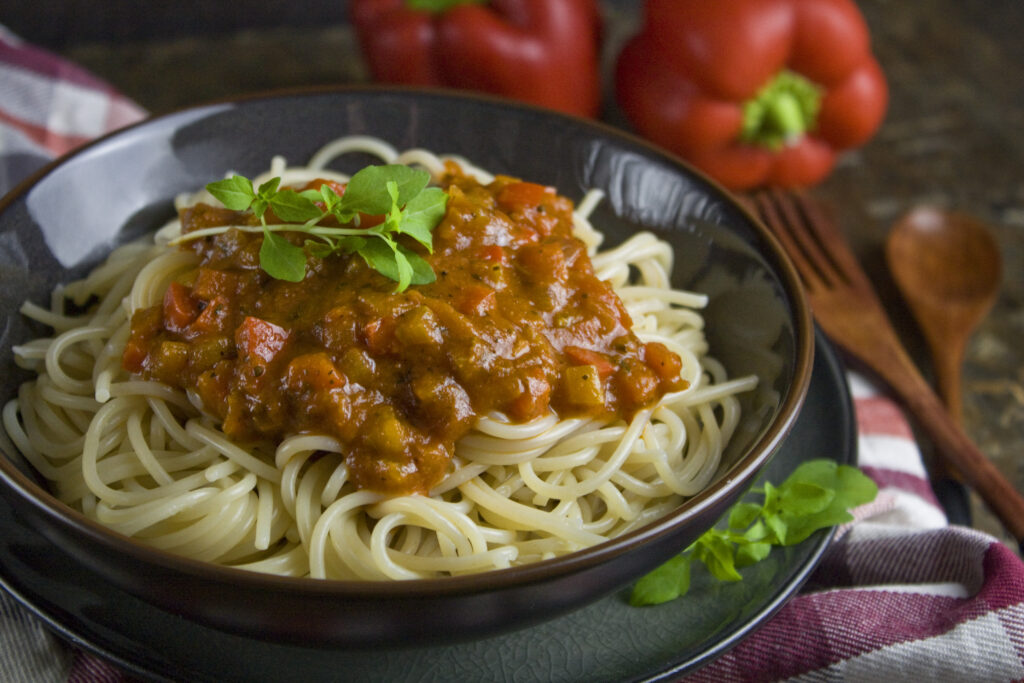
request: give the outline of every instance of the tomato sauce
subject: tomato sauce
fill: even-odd
[[[449,195],[446,216],[434,231],[434,253],[409,243],[432,265],[437,281],[395,293],[395,283],[369,268],[358,255],[335,254],[323,259],[310,258],[305,279],[297,283],[273,279],[258,267],[262,234],[233,230],[184,244],[199,255],[200,265],[190,276],[170,286],[161,305],[135,312],[123,359],[125,369],[187,391],[222,422],[223,431],[237,443],[274,442],[296,433],[327,434],[344,444],[350,476],[358,487],[391,494],[426,493],[449,472],[455,442],[483,415],[499,410],[515,421],[526,421],[554,410],[559,416],[629,417],[668,391],[684,388],[679,357],[659,343],[642,343],[631,331],[631,318],[610,286],[596,278],[584,245],[572,236],[572,202],[550,188],[504,176],[485,186],[456,172],[441,184]],[[183,230],[254,223],[253,216],[201,204],[181,211]]]

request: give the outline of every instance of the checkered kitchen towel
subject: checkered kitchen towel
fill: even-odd
[[[948,525],[928,482],[919,452],[902,411],[860,378],[851,374],[858,423],[860,465],[881,487],[876,501],[856,511],[856,520],[842,529],[805,588],[769,622],[728,653],[690,677],[696,681],[1024,681],[1024,563],[1006,546],[976,530]],[[0,26],[0,195],[45,162],[95,136],[144,117],[144,111],[83,70],[19,40]],[[7,595],[0,594],[0,681],[124,681],[128,678],[111,664],[64,644]]]

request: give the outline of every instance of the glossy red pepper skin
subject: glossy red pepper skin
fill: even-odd
[[[459,5],[439,13],[410,9],[403,0],[349,0],[351,20],[373,79],[381,82],[472,90],[501,95],[580,116],[595,117],[600,109],[599,38],[601,23],[596,0],[494,0],[484,5],[473,4]]]
[[[748,189],[761,186],[811,186],[830,174],[840,151],[863,145],[880,127],[888,102],[888,89],[882,70],[871,52],[867,23],[852,0],[735,0],[712,2],[705,0],[647,0],[643,29],[622,48],[615,67],[616,102],[640,134],[685,158],[731,189]],[[763,86],[784,69],[806,77],[823,90],[815,127],[776,149],[742,141],[743,103],[754,98]]]

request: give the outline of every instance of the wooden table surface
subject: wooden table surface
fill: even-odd
[[[882,249],[890,224],[914,205],[928,203],[971,213],[991,224],[1003,249],[1004,273],[1000,299],[969,345],[964,376],[964,428],[1020,491],[1024,489],[1024,195],[1024,4],[1018,0],[860,0],[872,32],[873,46],[891,85],[891,105],[881,132],[863,149],[846,155],[832,176],[814,192],[831,205],[859,257],[875,282],[909,348],[927,373],[928,356],[907,309],[900,300],[884,264]],[[344,16],[344,3],[338,1],[336,14],[325,2],[314,3],[318,13],[309,26],[285,28],[269,24],[241,26],[235,14],[230,22],[208,14],[201,18],[207,28],[199,38],[180,12],[178,24],[139,20],[137,33],[131,33],[131,12],[152,12],[160,9],[130,9],[133,3],[113,2],[118,14],[107,17],[111,30],[103,34],[103,12],[74,13],[81,3],[68,0],[63,13],[47,10],[45,28],[35,25],[53,44],[53,48],[105,78],[155,114],[225,96],[288,86],[365,81],[365,73]],[[609,53],[634,24],[633,3],[620,1],[606,6],[613,20]],[[978,501],[972,499],[973,525],[1000,536],[1000,528]],[[6,18],[2,20],[28,40],[34,40],[31,22],[23,26]]]

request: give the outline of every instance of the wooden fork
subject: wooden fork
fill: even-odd
[[[871,284],[837,226],[820,206],[803,191],[766,190],[749,195],[746,201],[778,239],[800,273],[815,318],[828,337],[850,355],[873,371],[887,384],[935,445],[942,460],[958,472],[989,506],[1024,549],[1024,499],[951,418],[940,399],[921,375],[900,341]]]

